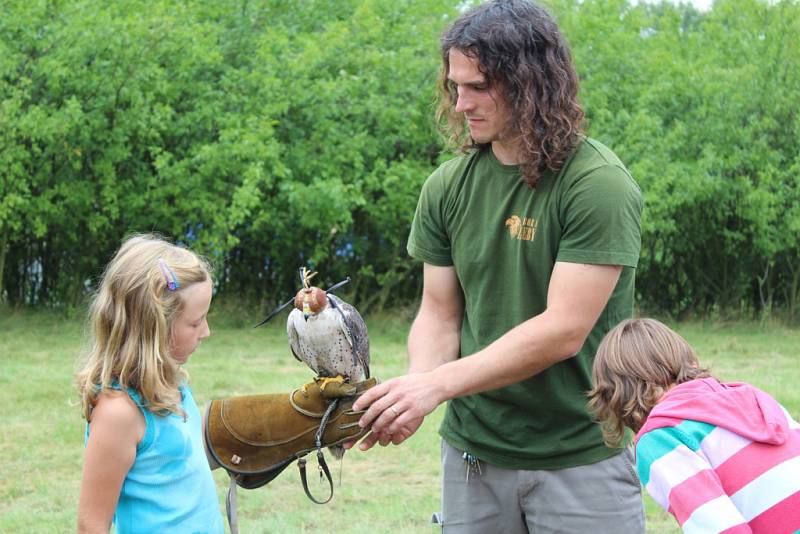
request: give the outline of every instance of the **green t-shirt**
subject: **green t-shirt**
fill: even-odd
[[[445,162],[423,185],[407,246],[410,256],[435,266],[454,266],[466,300],[461,330],[461,358],[479,351],[517,325],[545,311],[550,278],[555,262],[620,265],[624,266],[615,290],[579,353],[534,376],[510,386],[450,400],[439,432],[450,444],[492,464],[511,469],[557,469],[596,462],[617,453],[603,444],[600,430],[587,411],[585,394],[591,387],[591,365],[601,338],[616,324],[632,315],[635,271],[640,251],[640,219],[643,203],[639,188],[621,162],[607,147],[589,138],[583,140],[558,174],[544,173],[534,191],[520,180],[519,167],[501,165],[488,147]]]

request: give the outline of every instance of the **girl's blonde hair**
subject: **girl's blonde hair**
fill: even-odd
[[[626,426],[636,432],[641,428],[653,407],[672,386],[691,380],[710,376],[707,370],[701,367],[693,350],[684,338],[657,320],[646,318],[625,320],[608,332],[598,348],[592,369],[593,389],[588,393],[590,409],[601,423],[604,441],[610,446],[619,446],[623,441]]]
[[[152,412],[162,414],[170,413],[182,414],[179,385],[188,376],[169,355],[172,326],[185,307],[181,292],[190,285],[210,279],[211,268],[207,262],[190,250],[176,246],[155,235],[145,234],[128,237],[105,269],[89,310],[89,321],[94,341],[75,379],[81,398],[84,417],[88,420],[98,395],[116,382],[120,388],[137,390],[147,408]],[[177,279],[180,288],[170,289],[168,275]]]

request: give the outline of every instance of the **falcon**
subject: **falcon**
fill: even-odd
[[[311,273],[303,267],[300,272],[303,285],[294,298],[294,307],[287,320],[287,333],[291,350],[296,359],[307,364],[324,383],[333,382],[345,382],[353,384],[370,378],[369,365],[370,360],[368,335],[364,320],[355,308],[330,292],[310,285],[310,281],[316,272]]]

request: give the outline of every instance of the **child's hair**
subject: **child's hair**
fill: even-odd
[[[672,386],[698,378],[710,376],[707,369],[701,368],[693,350],[684,338],[657,320],[646,318],[625,320],[608,332],[598,348],[592,369],[593,389],[588,393],[590,409],[601,423],[604,441],[611,446],[619,446],[623,441],[626,426],[636,432],[641,428],[653,407]]]
[[[89,322],[93,337],[92,346],[76,376],[76,382],[81,398],[84,417],[88,420],[98,395],[115,382],[123,389],[129,388],[138,392],[147,408],[154,413],[182,413],[179,385],[188,376],[169,355],[173,323],[183,310],[184,306],[181,290],[193,284],[210,279],[211,267],[207,262],[190,250],[171,244],[158,236],[147,234],[128,236],[105,269],[89,310]]]

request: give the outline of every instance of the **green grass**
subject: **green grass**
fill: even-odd
[[[83,322],[40,312],[12,312],[0,310],[0,397],[4,426],[0,438],[0,532],[60,533],[74,531],[82,458],[84,428],[71,378],[86,341]],[[347,452],[342,464],[332,461],[333,478],[341,477],[332,502],[324,506],[315,505],[304,496],[294,464],[266,487],[253,491],[239,490],[240,530],[245,533],[270,532],[433,533],[429,518],[439,505],[439,439],[436,431],[443,412],[441,408],[431,415],[418,433],[401,446]],[[280,319],[266,329],[232,326],[216,327],[212,313],[213,334],[192,357],[187,367],[199,405],[212,397],[287,391],[310,379],[310,371],[290,356]],[[673,325],[696,349],[703,363],[722,379],[747,381],[774,394],[794,416],[800,416],[800,389],[796,388],[800,331],[782,327],[743,323],[726,324],[696,322]],[[368,320],[372,346],[373,375],[385,379],[403,372],[405,365],[405,340],[409,318],[402,316]],[[673,519],[645,498],[649,533],[679,533]],[[228,482],[224,471],[214,471],[221,507]],[[327,486],[317,483],[314,476],[312,487],[321,497]]]

